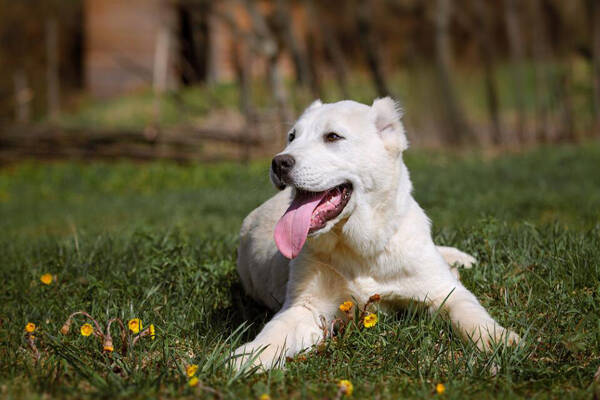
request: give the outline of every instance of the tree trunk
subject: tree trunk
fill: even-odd
[[[593,18],[593,50],[592,48],[593,57],[594,102],[595,112],[595,124],[594,129],[596,135],[600,136],[600,5],[598,0],[592,0],[593,2],[592,8]]]
[[[242,39],[235,47],[234,60],[237,79],[240,90],[240,108],[244,114],[247,130],[247,135],[252,139],[256,138],[257,129],[256,128],[256,120],[254,110],[252,105],[250,79],[250,69],[251,67],[249,58],[247,55],[247,47]],[[251,147],[250,143],[248,143],[241,147],[241,159],[243,163],[247,163],[249,161],[251,154]]]
[[[289,0],[277,0],[275,16],[277,28],[281,33],[283,41],[291,54],[296,73],[298,83],[306,88],[310,88],[312,85],[312,79],[307,58],[293,31],[293,21],[290,16],[289,5]]]
[[[525,126],[526,122],[525,105],[524,98],[522,93],[525,89],[524,62],[524,53],[523,40],[519,16],[519,11],[517,8],[518,0],[504,0],[505,27],[508,40],[511,63],[511,77],[512,89],[516,114],[516,135],[517,139],[520,143],[524,143],[526,139]]]
[[[451,0],[437,0],[436,5],[435,28],[435,51],[436,73],[441,92],[441,98],[443,103],[445,124],[444,123],[445,131],[444,140],[448,143],[454,145],[458,144],[467,137],[472,137],[462,109],[457,99],[451,77],[450,67],[451,52],[448,31],[451,9]]]
[[[320,99],[322,96],[322,85],[320,73],[319,68],[320,61],[319,52],[316,36],[313,32],[309,32],[306,39],[307,47],[307,56],[308,64],[310,72],[311,80],[311,90],[314,97]]]
[[[502,132],[500,119],[498,93],[495,81],[494,72],[494,56],[495,46],[490,29],[491,23],[487,3],[479,0],[474,0],[474,5],[478,23],[475,24],[475,33],[484,69],[484,77],[488,107],[490,118],[492,144],[499,145],[502,141]]]
[[[347,77],[347,69],[343,53],[333,31],[327,21],[324,21],[316,8],[313,0],[308,0],[306,1],[309,18],[315,31],[319,31],[325,47],[325,50],[332,63],[337,82],[343,97],[348,99],[349,95]]]
[[[27,76],[23,69],[20,69],[15,72],[13,77],[15,94],[15,118],[18,123],[25,123],[29,122],[31,113],[30,110],[30,102],[32,98],[32,92],[28,85]]]
[[[292,123],[292,114],[288,107],[287,94],[280,72],[278,63],[280,50],[272,33],[268,27],[264,18],[257,8],[254,0],[245,0],[245,4],[252,21],[257,47],[267,61],[267,72],[269,85],[277,108],[279,119],[279,130],[283,131],[286,124]],[[284,144],[284,135],[279,136],[280,145]]]
[[[558,86],[557,90],[558,96],[561,100],[561,113],[562,125],[559,137],[558,139],[562,141],[574,142],[576,140],[574,115],[573,110],[572,91],[570,67],[568,64],[564,71],[561,71],[557,82]]]
[[[48,114],[51,121],[55,121],[58,119],[60,111],[60,89],[59,66],[58,21],[53,17],[46,22],[46,49],[47,63],[46,67],[47,91],[47,104]]]
[[[529,15],[532,28],[532,44],[533,64],[535,87],[536,119],[536,137],[539,142],[548,142],[549,120],[548,100],[552,94],[550,89],[551,81],[546,64],[550,58],[548,47],[546,43],[546,33],[541,13],[540,0],[530,0]]]
[[[378,51],[379,47],[373,35],[371,16],[371,11],[372,3],[364,0],[359,0],[355,3],[356,13],[356,18],[359,40],[362,49],[367,59],[367,63],[378,94],[380,96],[390,96],[390,91],[386,81]]]

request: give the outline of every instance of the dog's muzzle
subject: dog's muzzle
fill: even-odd
[[[283,190],[289,182],[289,175],[294,166],[296,161],[294,157],[288,154],[281,154],[274,157],[272,161],[271,168],[271,177],[274,184],[279,190]]]

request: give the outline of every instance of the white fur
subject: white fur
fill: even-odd
[[[491,343],[506,339],[515,344],[520,337],[499,325],[486,311],[471,292],[464,287],[449,265],[457,263],[469,267],[476,262],[474,258],[454,248],[435,246],[432,240],[429,219],[411,195],[412,187],[408,171],[402,159],[402,153],[408,146],[399,108],[391,98],[376,99],[371,107],[350,100],[326,105],[315,101],[295,123],[295,138],[281,154],[291,154],[297,161],[290,175],[290,187],[274,196],[251,213],[243,222],[238,259],[238,270],[245,288],[249,295],[278,312],[253,341],[236,350],[238,367],[255,354],[254,364],[269,368],[281,360],[317,343],[322,337],[320,322],[322,318],[329,321],[337,316],[339,304],[352,298],[364,303],[373,294],[380,294],[384,308],[394,308],[413,300],[423,302],[433,310],[443,307],[455,327],[464,337],[474,340],[480,349],[488,349]],[[289,205],[296,188],[312,191],[323,191],[348,181],[352,183],[353,191],[350,201],[340,215],[310,237],[298,257],[290,262],[278,252],[273,239],[274,226]],[[345,139],[330,143],[323,141],[323,135],[333,131]]]

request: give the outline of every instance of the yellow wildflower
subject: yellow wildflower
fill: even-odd
[[[363,321],[365,328],[370,328],[374,326],[375,326],[378,321],[378,318],[376,314],[371,313],[366,316],[365,316]]]
[[[91,324],[87,323],[86,323],[81,326],[80,331],[82,336],[90,336],[93,332],[93,328]]]
[[[26,324],[25,329],[26,332],[31,333],[35,331],[36,327],[36,325],[34,323],[30,322]]]
[[[107,352],[113,352],[114,350],[114,346],[110,345],[105,345],[103,348],[104,351]]]
[[[338,382],[338,386],[341,390],[343,394],[347,396],[351,396],[353,392],[353,384],[348,380],[341,380]]]
[[[198,365],[194,364],[193,364],[186,366],[186,373],[188,377],[193,377],[196,373],[198,369]]]
[[[353,306],[353,302],[349,301],[346,301],[340,305],[339,308],[341,311],[346,312],[350,311],[350,310]]]
[[[139,333],[142,328],[142,323],[140,319],[138,318],[134,318],[128,321],[128,326],[130,330],[131,331],[135,334]]]
[[[47,273],[42,275],[41,274],[40,280],[43,284],[48,285],[50,285],[51,284],[53,280],[53,276],[51,274]]]
[[[258,400],[271,400],[271,399],[270,395],[265,393],[260,396]]]
[[[442,383],[438,383],[436,386],[436,392],[438,395],[442,395],[445,391],[445,387]]]
[[[155,328],[153,324],[151,324],[149,328],[150,332],[150,336],[153,341],[155,338]]]
[[[198,385],[199,381],[200,380],[196,377],[192,377],[188,382],[188,384],[190,387],[194,387]]]

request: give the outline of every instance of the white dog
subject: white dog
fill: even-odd
[[[499,325],[461,283],[449,265],[456,263],[469,267],[476,259],[454,248],[435,246],[430,233],[430,220],[411,195],[412,185],[401,154],[408,146],[398,107],[391,98],[376,99],[371,107],[350,100],[325,105],[316,100],[302,115],[288,134],[287,148],[273,159],[270,175],[273,182],[282,191],[253,211],[242,223],[237,269],[248,294],[278,312],[253,341],[236,350],[238,367],[252,357],[254,364],[267,368],[322,340],[321,318],[329,321],[336,317],[340,303],[353,298],[363,303],[373,294],[380,294],[382,307],[393,308],[416,300],[436,311],[441,305],[462,337],[472,339],[480,349],[488,349],[493,342],[517,343],[518,335]]]

